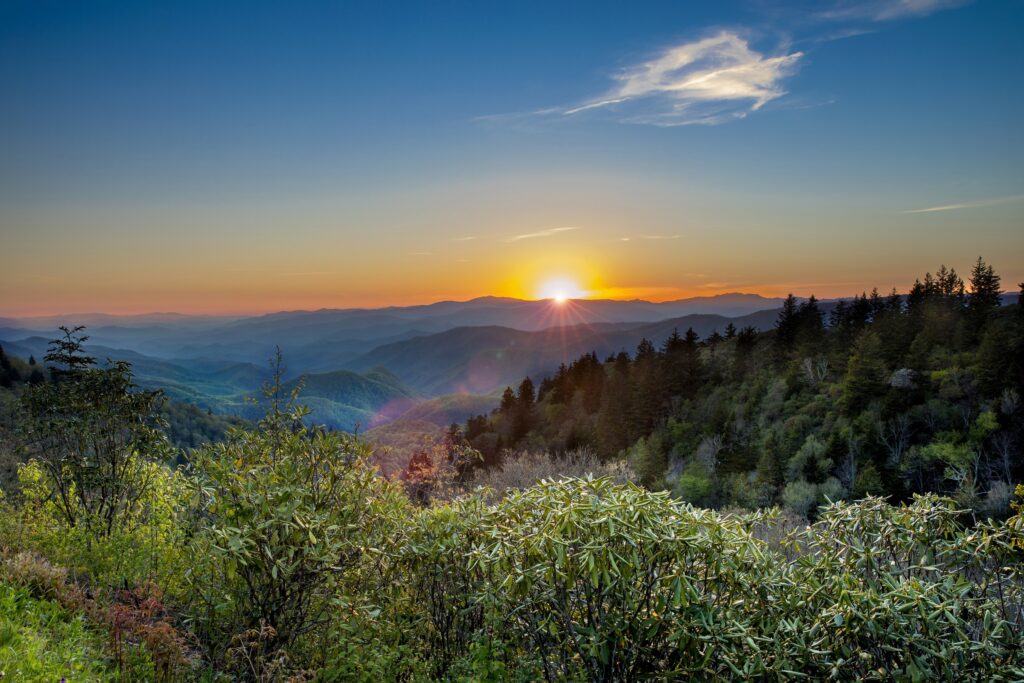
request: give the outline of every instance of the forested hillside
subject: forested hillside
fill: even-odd
[[[909,293],[867,294],[831,306],[827,315],[815,299],[787,299],[772,330],[762,333],[730,325],[701,339],[693,330],[677,332],[659,347],[644,339],[631,356],[623,352],[607,358],[588,353],[534,384],[530,377],[505,391],[500,408],[470,420],[464,429],[469,442],[483,453],[485,467],[499,463],[506,449],[561,452],[589,445],[605,459],[627,458],[646,487],[671,490],[676,496],[702,506],[755,508],[781,504],[801,514],[811,513],[819,503],[874,494],[891,495],[898,501],[926,491],[952,494],[965,506],[998,515],[1007,513],[1012,483],[1024,474],[1024,316],[1021,305],[1000,307],[1000,277],[979,258],[967,282],[946,266],[916,282]]]
[[[1018,308],[998,309],[998,280],[979,262],[969,296],[949,270],[920,284],[907,300],[862,298],[840,309],[827,329],[814,301],[788,300],[773,334],[733,331],[702,344],[690,333],[603,363],[590,354],[541,383],[538,399],[527,379],[492,416],[471,419],[472,441],[507,438],[510,447],[552,445],[552,454],[489,450],[489,472],[456,424],[393,479],[381,477],[368,442],[315,425],[277,355],[261,403],[266,412],[258,422],[234,425],[218,442],[176,449],[161,426],[162,395],[135,386],[129,362],[100,365],[85,353],[80,329],[64,329],[33,380],[32,365],[0,356],[14,428],[0,442],[28,456],[0,501],[0,666],[26,680],[197,681],[583,681],[624,683],[637,680],[1019,680],[1024,673],[1023,486],[1007,510],[994,507],[996,484],[1018,475],[1020,367],[1007,362],[1024,326]],[[929,431],[914,426],[894,464],[877,455],[865,436],[907,413],[917,421],[921,405],[940,421]],[[899,495],[932,486],[955,496],[920,495],[898,505],[874,496],[817,507],[818,498],[843,494],[842,467],[852,467],[850,498],[891,472],[900,477]],[[743,480],[802,516],[772,510],[715,512],[688,504],[696,492],[710,503],[759,504],[729,485]],[[882,341],[884,324],[917,331],[890,362]],[[458,413],[473,402],[441,401],[412,415],[415,423]],[[836,432],[847,439],[848,461],[827,466]],[[828,377],[833,352],[846,355],[842,380]],[[605,462],[586,448],[558,454],[557,449],[594,439]],[[595,433],[565,429],[574,417],[597,421]],[[742,455],[772,445],[745,470]],[[948,389],[951,366],[967,377]],[[611,400],[626,398],[612,426]],[[743,432],[762,443],[735,446]],[[805,508],[793,492],[810,488]],[[853,339],[843,353],[839,334]]]

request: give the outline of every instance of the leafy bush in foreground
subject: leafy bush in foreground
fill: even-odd
[[[274,672],[320,663],[330,625],[367,559],[368,548],[381,545],[380,525],[396,518],[405,498],[366,464],[371,450],[352,436],[304,427],[302,410],[277,400],[280,383],[268,388],[274,398],[273,408],[257,429],[232,431],[227,441],[200,449],[191,455],[195,531],[189,549],[196,561],[188,575],[192,598],[189,610],[192,625],[214,661],[224,660],[237,676],[272,679]]]
[[[957,678],[1012,680],[1024,675],[1024,573],[1021,520],[966,528],[951,500],[924,496],[898,508],[876,498],[830,506],[816,525],[797,530],[788,537],[786,554],[757,539],[757,529],[772,520],[769,515],[719,515],[631,485],[619,486],[607,480],[569,479],[544,482],[490,507],[470,500],[422,513],[398,551],[420,612],[427,659],[435,662],[437,677],[453,676],[469,667],[471,679],[506,680],[518,675],[525,679],[613,681],[648,679],[708,678],[929,680]],[[497,662],[502,675],[487,677]]]

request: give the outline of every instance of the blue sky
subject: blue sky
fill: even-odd
[[[25,256],[0,275],[0,314],[78,310],[238,310],[398,303],[493,293],[532,295],[546,278],[569,278],[590,295],[667,297],[735,290],[831,295],[898,286],[945,261],[963,269],[982,253],[1011,284],[1024,277],[1024,139],[1019,122],[1024,108],[1024,2],[882,1],[783,4],[762,2],[568,3],[97,3],[5,2],[0,8],[0,217],[5,243]]]

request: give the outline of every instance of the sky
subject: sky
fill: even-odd
[[[1009,290],[1024,278],[1024,0],[836,0],[832,2],[526,2],[66,2],[3,0],[0,17],[0,315],[21,316],[93,311],[223,313],[408,304],[491,295],[537,298],[557,295],[665,300],[735,291],[827,297],[906,287],[944,262],[965,273],[980,254],[995,267]]]

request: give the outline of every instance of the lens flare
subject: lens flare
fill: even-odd
[[[558,277],[547,280],[543,283],[539,290],[539,298],[544,299],[548,299],[560,304],[572,299],[577,299],[587,297],[587,292],[581,289],[574,279],[566,277]]]

